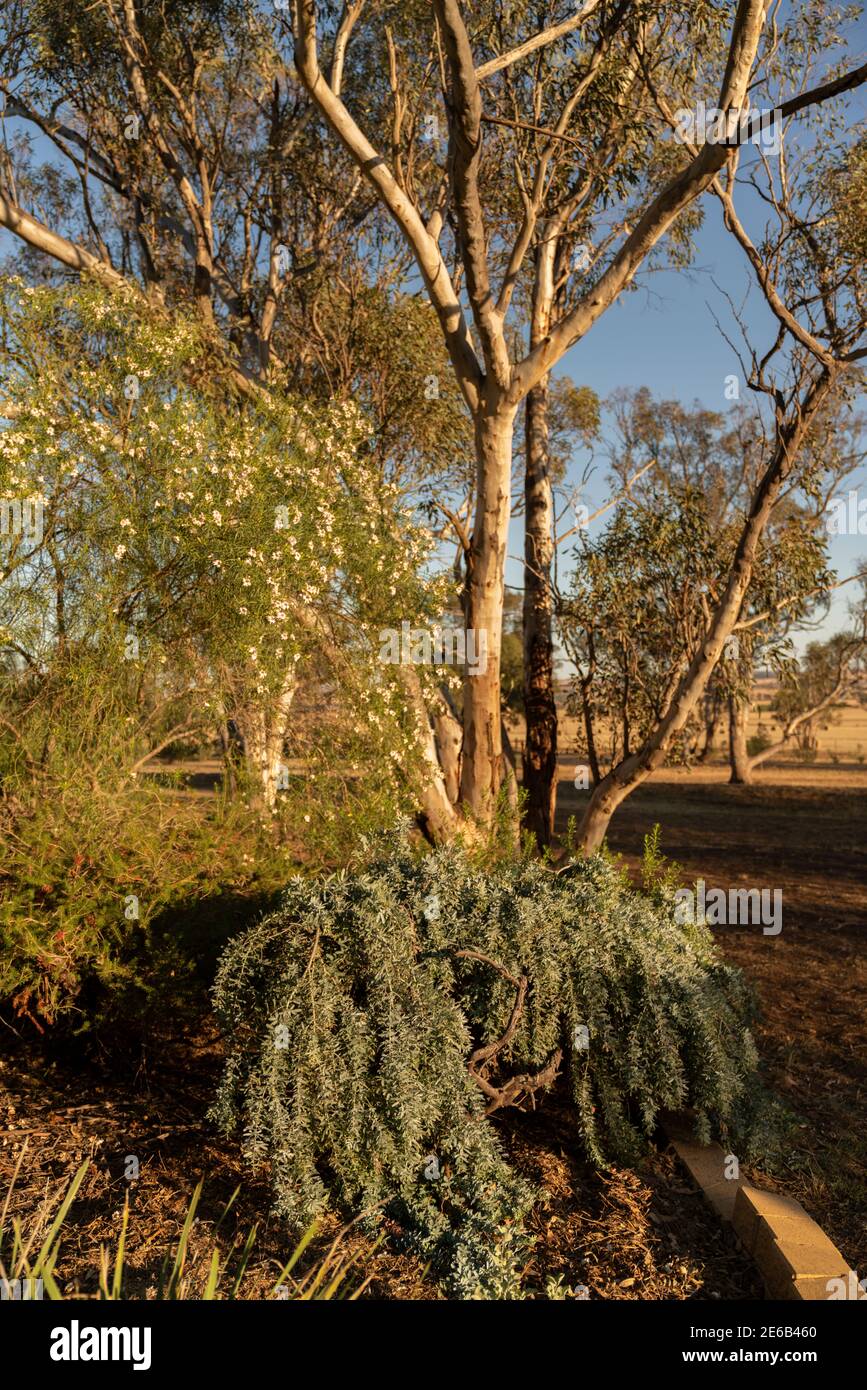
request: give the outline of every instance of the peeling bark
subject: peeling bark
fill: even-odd
[[[463,686],[463,743],[460,796],[462,807],[483,825],[491,823],[504,773],[500,687],[500,666],[504,595],[504,571],[509,522],[514,409],[495,406],[486,408],[476,423],[477,467],[477,500],[474,530],[463,599],[465,626],[475,634],[477,651],[482,640],[486,643],[486,668],[475,675],[467,668]]]

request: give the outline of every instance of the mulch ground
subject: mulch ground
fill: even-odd
[[[663,850],[683,865],[686,879],[702,874],[710,886],[782,886],[784,893],[783,932],[773,939],[755,928],[720,928],[721,947],[756,983],[764,1011],[758,1038],[770,1081],[796,1112],[799,1121],[788,1171],[773,1182],[802,1201],[860,1272],[867,1270],[864,1107],[867,1067],[864,973],[867,791],[769,786],[748,789],[660,782],[642,789],[627,802],[612,826],[611,845],[636,864],[643,835],[657,819],[663,826]],[[66,1224],[57,1280],[69,1295],[96,1295],[103,1248],[112,1264],[125,1200],[129,1198],[125,1296],[154,1296],[165,1261],[175,1248],[196,1183],[204,1183],[184,1274],[187,1296],[200,1296],[215,1242],[223,1252],[222,1294],[228,1294],[248,1235],[256,1230],[239,1297],[269,1297],[293,1244],[270,1210],[268,1174],[246,1169],[235,1142],[221,1139],[204,1118],[221,1068],[221,1045],[207,1017],[147,1043],[134,1061],[98,1060],[6,1034],[0,1044],[0,1205],[21,1159],[9,1210],[31,1229],[48,1197],[63,1190],[84,1159],[91,1163]],[[532,1115],[507,1115],[500,1128],[513,1163],[543,1191],[530,1223],[537,1240],[524,1282],[541,1295],[551,1282],[594,1299],[742,1299],[762,1296],[756,1274],[683,1173],[663,1138],[637,1167],[599,1173],[582,1161],[568,1107],[554,1097]],[[348,1293],[368,1280],[362,1298],[416,1299],[442,1296],[418,1261],[351,1229],[340,1239],[339,1255],[355,1261],[342,1286]],[[326,1221],[294,1273],[303,1275],[329,1248],[340,1226]],[[578,809],[579,793],[562,786],[561,814]],[[139,1179],[128,1181],[129,1155],[139,1159]]]
[[[50,1062],[30,1049],[6,1051],[0,1072],[0,1199],[27,1143],[9,1211],[30,1228],[48,1194],[62,1191],[85,1158],[91,1164],[68,1218],[57,1280],[68,1295],[96,1295],[103,1246],[112,1267],[124,1201],[130,1204],[125,1264],[125,1296],[154,1297],[166,1256],[175,1249],[197,1181],[205,1179],[186,1270],[190,1297],[202,1291],[214,1242],[227,1254],[226,1290],[238,1265],[238,1253],[253,1226],[257,1227],[253,1252],[241,1288],[241,1297],[267,1298],[293,1248],[285,1229],[269,1215],[268,1172],[250,1174],[234,1144],[219,1137],[204,1119],[222,1062],[218,1038],[202,1035],[163,1044],[136,1073],[117,1074],[89,1063]],[[668,1150],[653,1151],[637,1168],[598,1173],[581,1159],[569,1109],[555,1098],[533,1115],[510,1115],[502,1126],[505,1145],[515,1166],[543,1189],[530,1224],[537,1243],[524,1282],[541,1296],[552,1279],[577,1296],[611,1299],[735,1299],[761,1296],[752,1265],[736,1250]],[[341,1239],[340,1250],[358,1262],[345,1279],[348,1292],[369,1278],[363,1297],[398,1299],[436,1298],[442,1296],[417,1260],[394,1252],[351,1230]],[[328,1220],[299,1268],[302,1273],[326,1252],[340,1227]],[[139,1180],[126,1180],[129,1156],[139,1159]],[[240,1192],[226,1217],[225,1207],[238,1187]]]

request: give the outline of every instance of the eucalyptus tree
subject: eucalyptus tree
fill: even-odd
[[[735,721],[732,727],[732,782],[750,786],[757,768],[795,745],[806,747],[819,720],[834,718],[836,709],[846,701],[865,702],[865,675],[867,671],[867,605],[862,597],[850,606],[850,624],[827,640],[811,642],[800,659],[786,664],[778,690],[772,702],[771,711],[779,726],[779,734],[751,754],[741,724]]]
[[[533,5],[463,7],[457,0],[435,0],[430,9],[428,50],[420,55],[418,30],[404,43],[393,5],[354,0],[341,8],[294,0],[291,7],[296,67],[326,121],[374,190],[412,250],[474,425],[476,456],[475,510],[465,574],[464,618],[468,628],[487,631],[491,655],[485,675],[467,676],[464,685],[460,798],[463,808],[484,822],[491,820],[506,773],[501,724],[500,653],[513,428],[518,407],[631,283],[651,252],[732,160],[732,146],[713,140],[659,161],[655,131],[648,125],[644,151],[635,150],[632,177],[641,193],[628,221],[611,229],[609,252],[574,300],[557,314],[563,243],[546,227],[549,216],[583,227],[610,190],[596,163],[604,164],[605,150],[574,140],[570,132],[590,103],[597,114],[596,80],[606,79],[610,108],[622,112],[633,92],[672,95],[665,83],[665,57],[693,52],[689,85],[709,92],[704,52],[717,61],[715,95],[733,145],[739,143],[738,119],[748,104],[769,11],[763,0],[742,0],[733,10],[726,42],[703,45],[708,34],[718,35],[719,7],[669,4],[608,5],[588,0],[576,10],[546,8],[541,22]],[[381,144],[375,121],[335,85],[322,49],[351,66],[354,43],[367,55],[377,42],[393,89],[393,121]],[[449,145],[441,150],[441,179],[431,195],[412,177],[412,150],[425,131],[435,136],[443,119]],[[544,478],[538,506],[530,485],[530,532],[543,539],[530,564],[544,572],[549,520]],[[863,69],[780,105],[784,115],[856,85],[866,76]],[[507,320],[517,304],[531,305],[528,350],[518,359],[510,350]],[[545,49],[558,43],[567,59],[564,76],[546,93],[541,77]],[[518,138],[529,129],[544,137],[523,159]],[[554,155],[564,144],[570,146],[571,169]],[[544,473],[544,442],[530,447]],[[584,41],[577,60],[572,59],[574,36]],[[511,183],[503,184],[503,166],[511,167]],[[768,29],[769,48],[776,46],[776,30]]]
[[[615,479],[642,473],[597,539],[582,530],[572,585],[558,600],[560,628],[577,672],[572,695],[583,720],[588,760],[594,784],[636,752],[659,724],[686,662],[701,642],[711,608],[722,593],[762,469],[763,426],[759,414],[738,405],[726,413],[655,400],[645,389],[619,393],[611,404],[619,426],[611,458]],[[788,633],[811,617],[833,586],[823,517],[826,495],[861,461],[860,422],[856,416],[847,435],[847,412],[841,408],[826,412],[816,431],[812,455],[826,482],[813,502],[791,489],[779,497],[769,518],[740,613],[713,674],[715,697],[734,711],[746,706],[757,660],[787,672],[794,659]],[[667,757],[691,763],[701,740],[705,713],[697,702],[669,745]],[[798,483],[810,483],[804,466]]]

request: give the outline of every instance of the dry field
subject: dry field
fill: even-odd
[[[860,705],[846,705],[836,709],[819,723],[816,730],[819,760],[828,759],[833,755],[843,762],[851,762],[857,766],[859,757],[863,756],[867,767],[867,708]],[[779,738],[781,733],[779,725],[767,712],[767,699],[755,699],[747,717],[747,737],[761,733],[772,742]],[[583,723],[579,718],[561,713],[559,720],[559,747],[567,754],[578,754],[584,746]],[[516,747],[522,746],[525,735],[524,718],[519,717],[510,721],[512,740]],[[717,759],[724,760],[727,738],[727,727],[723,719],[716,741],[714,755]],[[794,750],[785,750],[780,760],[801,765]]]

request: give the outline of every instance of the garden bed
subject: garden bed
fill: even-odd
[[[5,1192],[22,1144],[28,1142],[11,1209],[27,1226],[51,1186],[63,1190],[85,1158],[92,1163],[66,1221],[57,1281],[68,1296],[96,1294],[102,1245],[113,1260],[125,1194],[130,1191],[125,1296],[154,1296],[164,1258],[176,1246],[195,1185],[202,1176],[205,1184],[191,1239],[187,1271],[194,1288],[203,1288],[218,1221],[237,1186],[240,1195],[216,1235],[224,1249],[260,1225],[240,1297],[266,1298],[293,1245],[280,1222],[267,1215],[272,1198],[267,1173],[250,1176],[234,1143],[220,1139],[203,1119],[222,1065],[221,1048],[215,1033],[203,1028],[196,1036],[155,1047],[136,1074],[48,1056],[25,1046],[4,1047],[0,1078],[0,1192]],[[553,1096],[543,1109],[524,1115],[511,1111],[499,1124],[513,1166],[543,1190],[528,1224],[536,1242],[524,1282],[543,1296],[549,1281],[587,1292],[590,1299],[741,1299],[761,1296],[761,1283],[749,1258],[737,1250],[680,1168],[670,1148],[652,1151],[637,1167],[599,1172],[578,1157],[570,1109]],[[344,1244],[359,1260],[347,1278],[350,1289],[370,1277],[364,1298],[429,1299],[443,1296],[417,1259],[392,1253],[350,1230]],[[338,1224],[329,1218],[301,1264],[311,1266],[337,1233]],[[140,1158],[141,1177],[134,1185],[124,1181],[125,1159],[132,1153]]]

